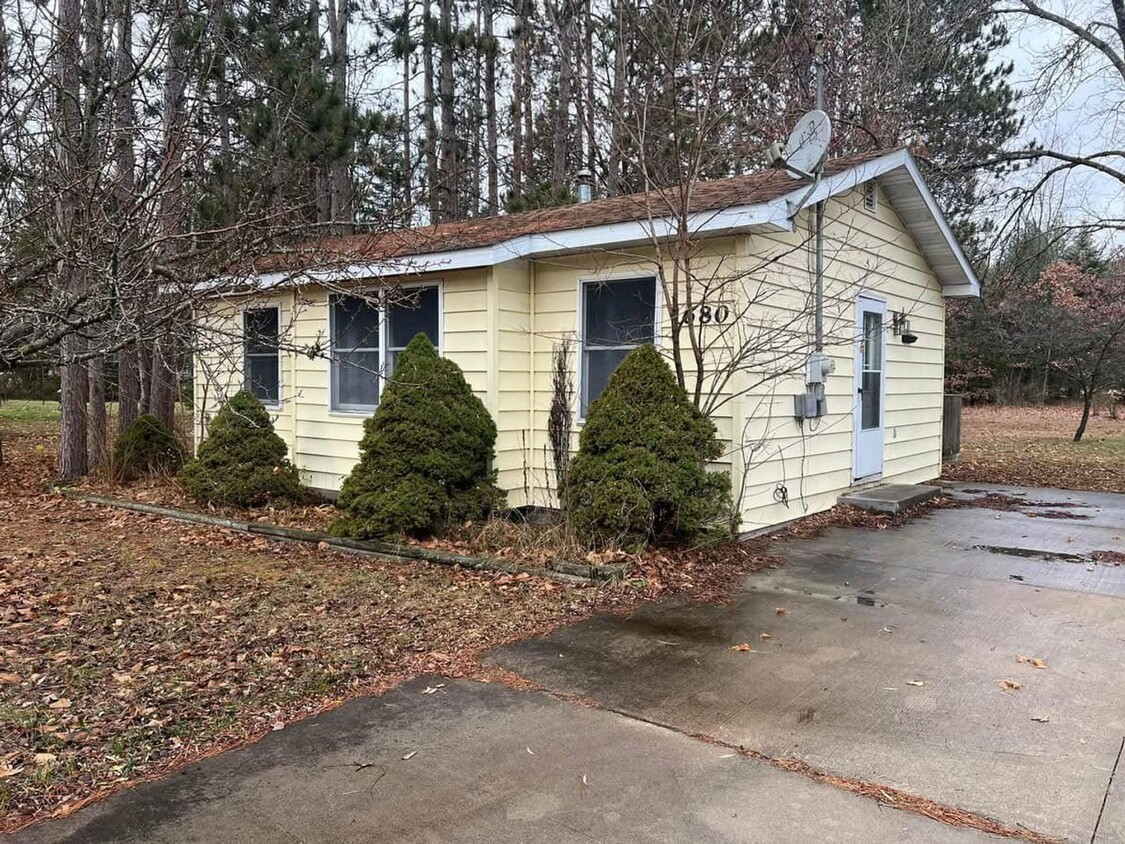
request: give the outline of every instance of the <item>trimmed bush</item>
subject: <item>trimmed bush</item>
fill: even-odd
[[[146,475],[161,473],[174,473],[184,465],[184,447],[175,433],[155,416],[146,414],[138,417],[131,424],[117,439],[114,449],[112,467],[113,474],[122,481],[130,481]]]
[[[483,403],[473,393],[457,364],[440,357],[424,334],[415,335],[400,356],[394,376],[383,391],[377,410],[364,424],[364,435],[360,443],[360,460],[344,483],[337,504],[345,513],[332,527],[335,534],[359,538],[384,538],[403,535],[418,537],[437,534],[456,524],[484,518],[503,501],[503,493],[495,486],[495,472],[490,469],[497,433],[496,427]]]
[[[228,400],[211,422],[208,436],[199,446],[196,457],[188,462],[179,474],[186,490],[199,501],[210,504],[249,507],[282,501],[295,501],[305,497],[297,469],[288,461],[286,444],[275,432],[269,415],[258,399],[248,392],[240,392]]]
[[[578,534],[628,544],[689,538],[709,529],[726,530],[730,511],[730,474],[709,472],[705,466],[723,452],[712,421],[693,405],[668,366],[650,344],[632,351],[611,376],[602,394],[590,405],[580,437],[579,450],[569,468],[567,480],[568,517]]]

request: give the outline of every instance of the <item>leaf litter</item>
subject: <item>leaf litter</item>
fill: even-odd
[[[6,538],[0,561],[0,831],[12,831],[49,814],[65,814],[131,781],[161,776],[203,756],[238,746],[360,694],[377,694],[413,677],[432,673],[451,678],[486,675],[476,656],[483,651],[603,612],[624,612],[656,597],[685,592],[700,600],[724,600],[745,572],[781,564],[769,551],[769,540],[648,555],[638,560],[629,581],[600,587],[372,558],[101,507],[45,490],[54,473],[54,446],[43,430],[5,440],[8,461],[0,475],[0,527]],[[284,510],[250,517],[285,522]],[[443,684],[432,684],[422,693],[435,694]]]

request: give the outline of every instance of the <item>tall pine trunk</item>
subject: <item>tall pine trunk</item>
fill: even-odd
[[[60,185],[55,215],[56,235],[59,242],[65,244],[77,236],[78,199],[74,192],[82,180],[79,150],[82,138],[80,67],[81,0],[59,0],[55,51],[57,92],[56,121]],[[74,480],[88,473],[88,455],[86,433],[85,402],[87,384],[85,365],[75,360],[84,351],[84,342],[78,334],[69,334],[61,343],[62,358],[60,399],[61,411],[60,446],[58,466],[59,479],[66,481]],[[81,281],[77,268],[68,262],[60,261],[57,267],[59,284],[71,296],[78,296]]]
[[[149,412],[167,426],[173,427],[175,422],[175,405],[178,389],[178,357],[173,334],[169,326],[153,345],[151,361],[151,406]]]
[[[623,125],[625,118],[625,63],[626,35],[625,30],[626,20],[623,4],[629,0],[615,0],[611,8],[614,20],[614,64],[613,79],[609,109],[609,117],[611,124],[611,132],[606,173],[607,193],[612,196],[622,192],[622,147],[624,139]]]
[[[423,116],[425,136],[424,141],[426,172],[426,187],[427,205],[431,222],[440,222],[440,214],[438,202],[439,178],[437,160],[437,135],[435,115],[434,64],[434,45],[435,31],[431,7],[432,0],[421,0],[423,29],[422,42],[423,70]]]
[[[95,357],[88,362],[88,404],[87,435],[89,462],[90,468],[97,468],[104,464],[107,452],[107,415],[105,361],[104,357]]]
[[[413,198],[412,183],[413,173],[412,142],[411,85],[412,77],[410,63],[412,53],[411,8],[411,0],[404,0],[402,19],[402,82],[403,116],[402,122],[404,215],[407,223],[413,218]]]
[[[140,398],[140,378],[137,346],[131,345],[120,350],[118,354],[118,408],[117,430],[119,436],[126,431],[137,417]]]
[[[556,194],[561,193],[566,185],[570,142],[570,109],[572,97],[575,41],[574,32],[575,17],[570,2],[564,0],[561,9],[555,0],[548,0],[545,8],[550,16],[554,31],[558,34],[558,52],[554,135],[551,176],[551,187]]]
[[[440,20],[439,24],[440,42],[440,75],[439,80],[441,112],[441,170],[439,204],[442,221],[457,219],[459,215],[457,199],[457,188],[459,181],[459,158],[458,151],[459,141],[455,113],[453,0],[439,0]]]
[[[512,32],[513,47],[511,60],[512,70],[512,103],[511,107],[512,121],[511,131],[512,137],[511,194],[518,199],[523,193],[524,136],[523,131],[523,53],[528,49],[525,31],[526,23],[520,13],[523,7],[523,0],[516,0],[517,16]]]
[[[331,80],[338,108],[343,112],[348,108],[349,89],[348,84],[349,14],[347,0],[328,0],[331,57]],[[335,158],[330,164],[329,177],[331,192],[331,215],[334,231],[350,234],[354,221],[353,188],[351,180],[351,151],[350,143],[346,153]]]
[[[482,0],[483,24],[486,49],[484,75],[484,90],[486,113],[486,148],[487,214],[497,214],[499,207],[498,164],[497,160],[498,150],[497,103],[496,78],[497,47],[495,39],[492,0]]]

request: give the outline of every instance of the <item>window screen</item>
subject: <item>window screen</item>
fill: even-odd
[[[393,377],[399,354],[418,333],[424,333],[436,348],[439,344],[439,306],[440,292],[437,286],[415,288],[405,288],[395,293],[394,300],[387,308],[387,360],[386,373],[388,377]]]
[[[244,387],[265,405],[276,405],[280,403],[280,356],[279,349],[280,317],[278,308],[246,310],[243,315],[244,349]]]
[[[582,287],[582,373],[581,414],[584,418],[588,405],[599,396],[612,373],[631,350],[641,345],[655,342],[656,279],[649,277],[601,282],[585,282]]]
[[[380,311],[374,303],[363,298],[350,296],[337,296],[330,302],[332,405],[332,409],[341,410],[367,411],[374,408],[378,402],[380,362]]]

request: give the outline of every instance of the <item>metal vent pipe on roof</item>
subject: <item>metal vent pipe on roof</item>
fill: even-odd
[[[594,184],[593,174],[588,170],[584,169],[579,171],[576,175],[577,198],[579,203],[587,203],[592,201]]]

